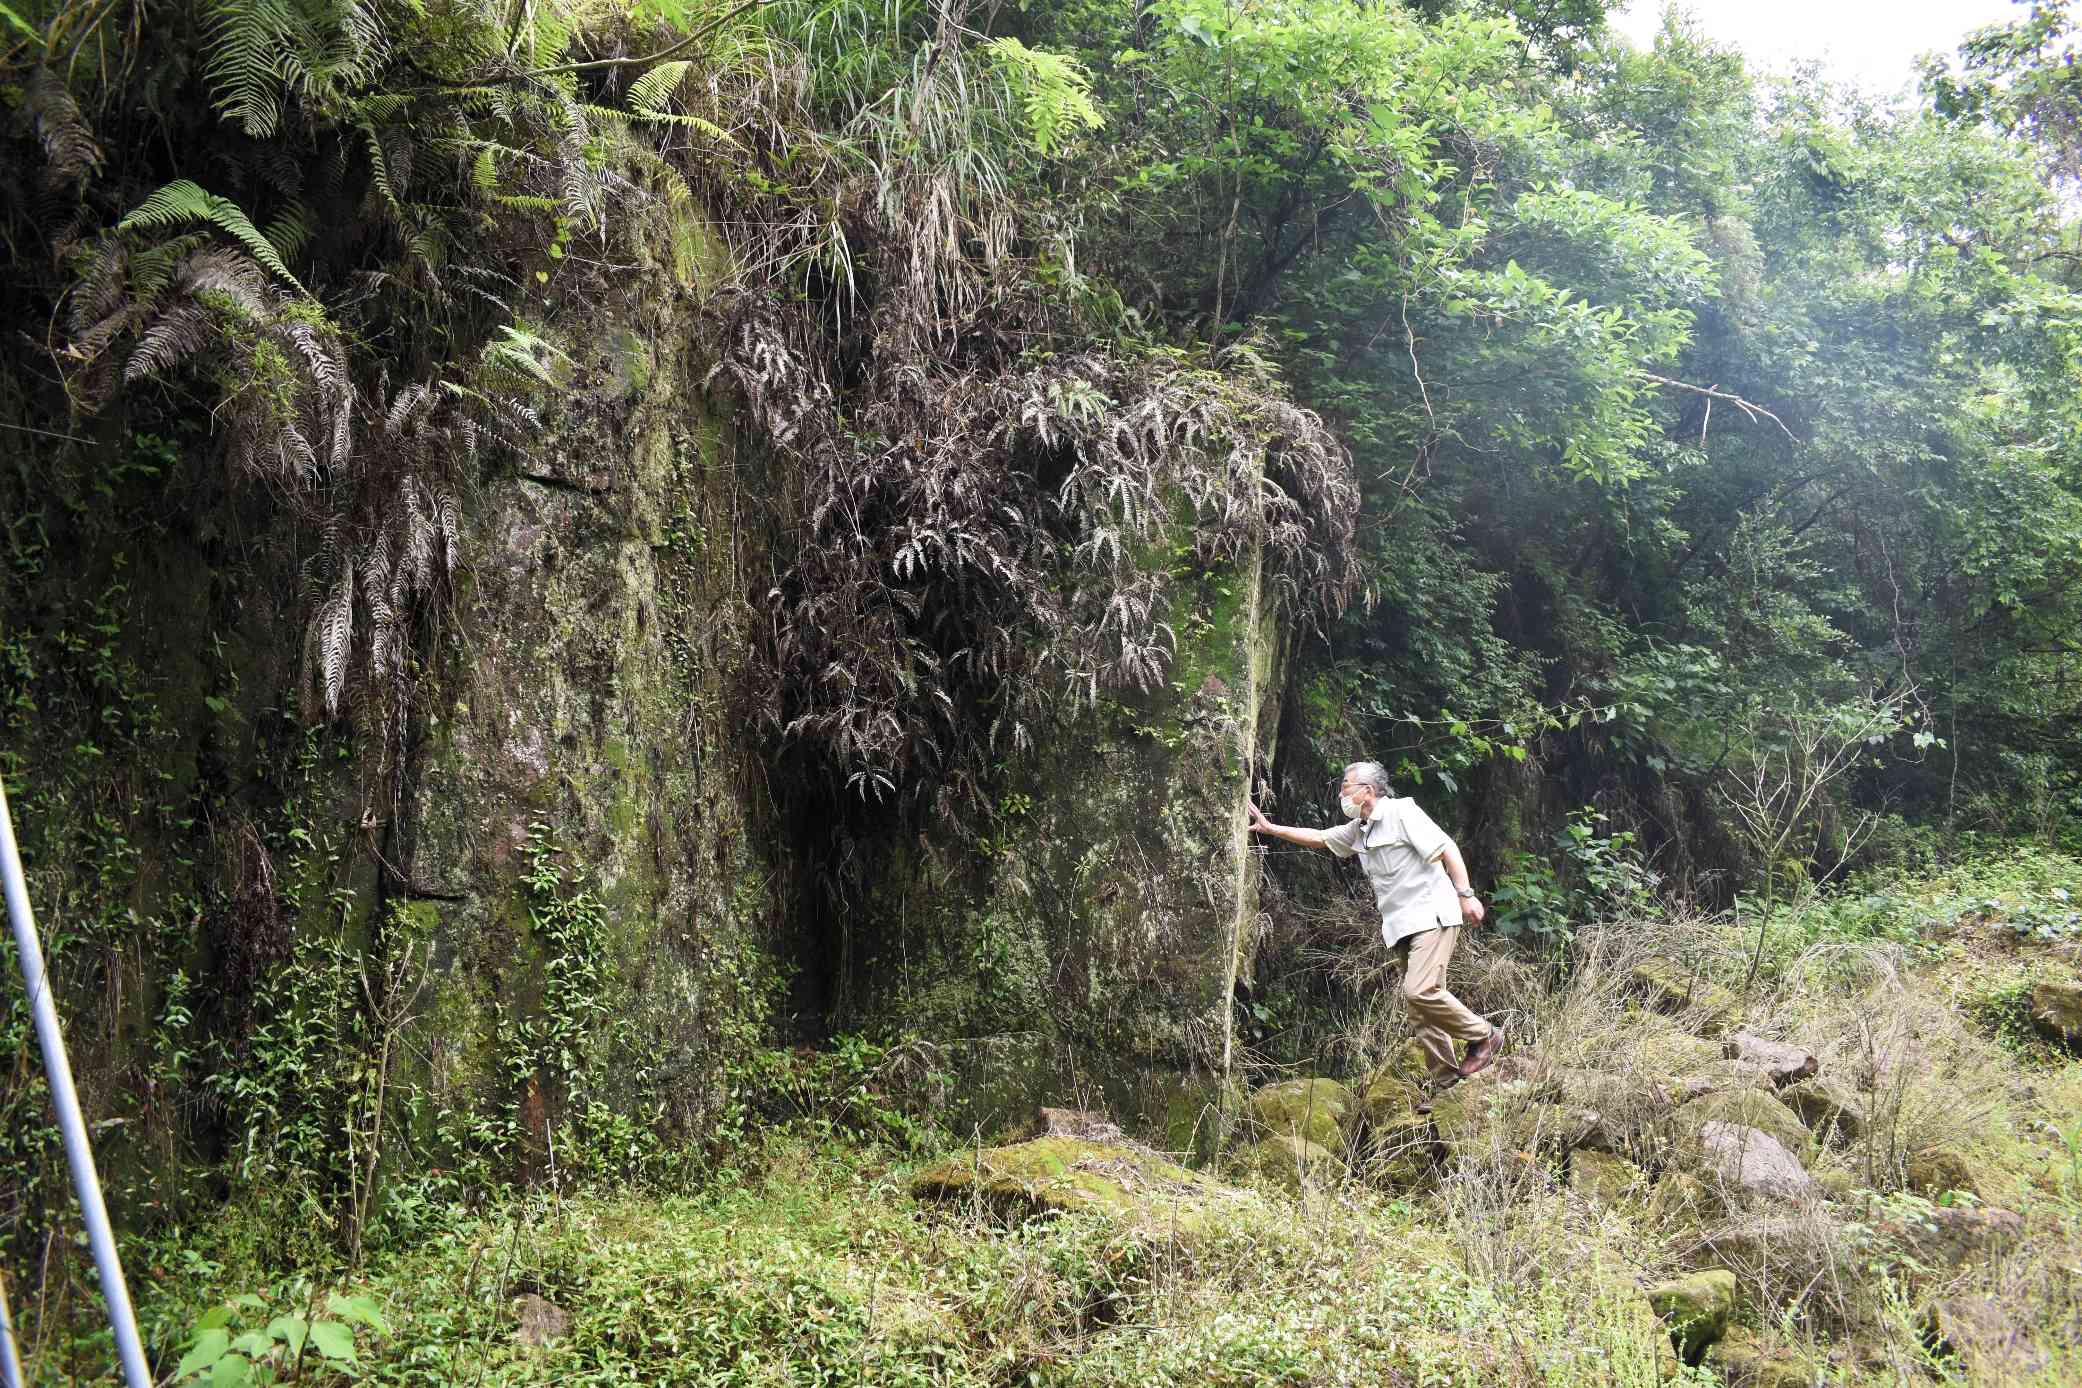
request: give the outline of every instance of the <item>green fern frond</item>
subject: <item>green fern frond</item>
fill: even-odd
[[[492,198],[495,203],[519,210],[547,213],[557,212],[565,206],[562,200],[546,196],[519,194],[497,194]]]
[[[188,180],[176,180],[159,189],[117,224],[118,233],[140,228],[176,226],[196,220],[212,224],[236,239],[257,261],[301,293],[307,292],[287,267],[273,244],[256,228],[237,203],[210,193]]]
[[[264,233],[267,240],[285,260],[299,254],[308,243],[314,232],[312,210],[300,200],[293,200],[270,222]]]
[[[274,134],[279,122],[286,75],[285,55],[293,50],[295,31],[303,26],[282,0],[214,0],[210,11],[204,65],[205,80],[217,109],[255,139],[265,139]]]
[[[657,64],[638,77],[628,90],[629,107],[632,112],[644,114],[656,114],[665,111],[665,104],[693,66],[690,60],[677,60]]]
[[[1091,76],[1072,58],[1045,50],[1031,49],[1014,37],[992,39],[985,45],[1020,100],[1029,138],[1040,155],[1048,158],[1080,133],[1100,128],[1104,118],[1090,95]]]

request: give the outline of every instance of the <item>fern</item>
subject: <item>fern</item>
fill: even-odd
[[[46,156],[45,186],[53,190],[85,180],[100,169],[105,156],[64,82],[41,66],[30,77],[24,94],[23,109],[32,119]]]
[[[190,180],[174,180],[158,190],[119,222],[116,229],[119,233],[141,228],[176,226],[199,220],[215,226],[237,239],[255,259],[301,293],[306,292],[266,236],[259,231],[236,203],[208,192]]]
[[[286,74],[285,54],[292,48],[298,21],[283,0],[212,0],[203,73],[217,110],[254,139],[267,139],[275,133],[280,117]]]
[[[1098,129],[1104,120],[1090,93],[1090,76],[1077,62],[1063,55],[1026,47],[1017,37],[1001,37],[986,43],[1002,74],[1020,98],[1030,140],[1041,157],[1049,157],[1079,133]]]

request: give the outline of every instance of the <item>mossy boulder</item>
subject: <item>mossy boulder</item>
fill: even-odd
[[[1651,1286],[1645,1291],[1650,1306],[1669,1328],[1673,1345],[1688,1364],[1698,1365],[1708,1347],[1722,1339],[1736,1305],[1737,1281],[1734,1273],[1723,1269],[1708,1269]]]
[[[1867,1127],[1866,1100],[1846,1082],[1828,1075],[1817,1075],[1787,1086],[1777,1094],[1778,1100],[1799,1117],[1803,1124],[1825,1141],[1852,1142],[1863,1136]]]
[[[1648,1179],[1642,1168],[1621,1157],[1599,1151],[1584,1149],[1573,1152],[1569,1159],[1568,1181],[1570,1189],[1599,1204],[1614,1205],[1648,1190]]]
[[[1370,1075],[1359,1094],[1360,1114],[1368,1126],[1392,1122],[1403,1115],[1415,1112],[1423,1102],[1424,1088],[1394,1065],[1384,1065]]]
[[[1706,1362],[1730,1388],[1812,1388],[1816,1378],[1814,1370],[1791,1348],[1769,1344],[1754,1332],[1738,1327],[1728,1330],[1707,1352]]]
[[[1907,1187],[1918,1194],[1936,1196],[1955,1191],[1980,1195],[1977,1165],[1963,1150],[1949,1145],[1935,1144],[1917,1150],[1906,1158],[1904,1173]]]
[[[1633,1059],[1635,1067],[1650,1074],[1677,1076],[1691,1073],[1723,1060],[1721,1047],[1713,1042],[1679,1031],[1669,1031],[1651,1036],[1641,1042]]]
[[[1716,1036],[1739,1019],[1740,1003],[1733,993],[1674,960],[1659,957],[1643,961],[1630,970],[1631,981],[1658,1011],[1692,1018],[1696,1031],[1707,1036]]]
[[[1327,1149],[1340,1146],[1348,1126],[1357,1119],[1361,1105],[1349,1089],[1336,1081],[1320,1078],[1301,1078],[1264,1086],[1251,1095],[1250,1106],[1254,1120],[1273,1136],[1294,1135]]]
[[[1601,1121],[1598,1112],[1546,1097],[1556,1091],[1551,1083],[1539,1078],[1513,1078],[1501,1070],[1465,1081],[1434,1097],[1432,1121],[1441,1143],[1453,1156],[1482,1161],[1506,1153],[1528,1157],[1539,1152],[1567,1152],[1585,1143]]]
[[[1160,1223],[1182,1227],[1199,1227],[1213,1212],[1250,1197],[1207,1174],[1191,1171],[1143,1148],[1056,1136],[958,1154],[923,1169],[913,1177],[910,1188],[915,1198],[937,1200],[972,1198],[1020,1212],[1096,1211],[1127,1227]]]
[[[1335,1179],[1343,1172],[1342,1164],[1332,1151],[1321,1145],[1292,1134],[1279,1134],[1249,1145],[1240,1150],[1234,1163],[1240,1171],[1292,1190],[1324,1183]]]
[[[1703,1125],[1713,1122],[1734,1124],[1766,1132],[1795,1156],[1805,1154],[1812,1144],[1812,1135],[1796,1114],[1771,1094],[1755,1089],[1731,1089],[1705,1095],[1680,1106],[1672,1115],[1671,1124],[1681,1138],[1696,1139]]]
[[[2032,988],[2030,998],[2030,1015],[2034,1026],[2047,1037],[2071,1045],[2082,1043],[2082,981],[2056,981],[2040,982]]]

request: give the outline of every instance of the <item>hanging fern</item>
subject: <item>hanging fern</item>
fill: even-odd
[[[232,236],[260,263],[302,294],[306,292],[267,237],[260,232],[236,203],[208,192],[190,180],[180,179],[164,185],[119,222],[116,229],[119,233],[144,228],[177,226],[196,221],[210,223]]]

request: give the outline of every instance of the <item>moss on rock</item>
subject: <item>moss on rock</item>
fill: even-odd
[[[909,1190],[919,1199],[945,1200],[972,1197],[1023,1212],[1094,1211],[1122,1225],[1145,1226],[1169,1222],[1181,1228],[1199,1228],[1211,1212],[1250,1197],[1208,1175],[1185,1168],[1141,1147],[1056,1136],[959,1154],[928,1166],[913,1177]]]
[[[1305,1077],[1262,1087],[1251,1096],[1250,1107],[1255,1121],[1274,1135],[1291,1134],[1327,1148],[1337,1148],[1343,1141],[1347,1128],[1357,1121],[1360,1106],[1350,1090],[1334,1080]]]
[[[1722,1339],[1736,1304],[1737,1280],[1734,1273],[1723,1269],[1708,1269],[1651,1286],[1646,1292],[1648,1303],[1669,1328],[1673,1345],[1689,1365],[1699,1363],[1707,1348]]]
[[[1812,1135],[1796,1114],[1770,1094],[1754,1089],[1731,1089],[1705,1095],[1678,1107],[1672,1118],[1672,1125],[1682,1138],[1695,1139],[1704,1125],[1710,1122],[1727,1123],[1763,1131],[1796,1156],[1806,1154],[1812,1146]]]

